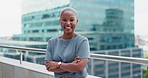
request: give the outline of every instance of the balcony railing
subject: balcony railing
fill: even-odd
[[[109,61],[122,62],[128,63],[139,64],[143,65],[148,66],[148,59],[141,58],[131,57],[117,56],[111,55],[97,54],[93,54],[93,53],[92,51],[91,58],[92,59],[107,60]],[[0,45],[0,48],[4,48],[9,49],[16,50],[16,52],[20,53],[20,64],[23,64],[22,57],[23,54],[21,53],[25,52],[27,54],[30,52],[40,53],[44,53],[47,51],[44,49],[30,48],[23,47],[13,46],[4,45]]]
[[[89,56],[93,59],[109,60],[111,61],[124,62],[138,64],[147,65],[148,67],[148,59],[140,58],[131,57],[117,56],[111,55],[97,54],[92,54]],[[15,52],[19,52],[20,50],[20,58],[21,56],[20,61],[20,65],[22,62],[22,52],[21,51],[25,51],[27,53],[31,51],[31,52],[44,53],[47,51],[44,49],[30,48],[22,47],[14,46],[0,45],[0,49],[1,48],[13,49],[17,51]]]

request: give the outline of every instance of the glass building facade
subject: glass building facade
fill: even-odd
[[[108,16],[112,16],[113,14],[117,16],[117,14],[119,14],[118,16],[124,17],[122,19],[123,25],[126,30],[123,31],[126,32],[134,33],[134,0],[80,0],[82,1],[76,0],[70,0],[70,6],[76,8],[76,9],[78,12],[79,23],[78,24],[77,30],[90,30],[92,27],[93,26],[97,24],[100,25],[102,25],[107,15]],[[121,13],[123,14],[120,14]]]
[[[61,10],[66,7],[72,7],[76,9],[78,13],[78,17],[79,21],[75,31],[78,33],[83,35],[87,37],[90,43],[90,49],[93,53],[100,54],[113,55],[120,56],[133,57],[137,57],[141,58],[142,56],[142,50],[138,48],[135,47],[134,32],[134,0],[70,0],[70,4],[47,10],[29,13],[22,15],[22,34],[18,35],[14,35],[13,38],[14,40],[35,41],[40,41],[47,42],[49,38],[56,37],[62,34],[61,29],[59,22],[59,15]],[[89,74],[97,76],[104,78],[143,78],[143,71],[141,67],[143,67],[141,65],[133,64],[118,62],[107,61],[99,60],[100,61],[91,59],[89,62]]]
[[[43,11],[33,12],[25,14],[22,15],[22,34],[16,35],[13,36],[14,41],[15,40],[26,41],[38,41],[47,42],[48,40],[49,39],[53,37],[56,37],[61,34],[61,27],[59,21],[59,17],[60,11],[64,8],[69,6],[70,5],[65,5],[61,7],[57,7],[52,9],[48,9]]]

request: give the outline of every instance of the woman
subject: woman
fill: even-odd
[[[54,72],[55,78],[86,78],[87,74],[88,75],[87,71],[87,67],[88,59],[90,56],[89,43],[87,38],[78,34],[77,35],[74,31],[76,26],[78,22],[77,13],[73,8],[65,8],[65,9],[61,11],[60,16],[60,23],[64,33],[63,34],[62,36],[55,38],[50,39],[48,42],[46,56],[45,60],[46,62],[46,68],[49,72],[50,71]]]

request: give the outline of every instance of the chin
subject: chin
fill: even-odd
[[[74,31],[69,30],[68,32],[67,30],[63,32],[68,33],[72,33]]]
[[[71,31],[65,31],[66,34],[70,34],[74,32]]]
[[[64,32],[67,34],[71,34],[73,32]]]

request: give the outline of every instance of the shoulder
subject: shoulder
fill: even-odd
[[[76,44],[78,45],[82,43],[89,43],[88,39],[86,39],[88,38],[82,35],[78,34],[77,35],[74,41],[74,42],[78,43]]]
[[[77,34],[77,40],[82,41],[87,40],[88,41],[87,37],[83,36],[84,35]]]
[[[52,37],[54,38],[50,38],[48,41],[48,43],[53,43],[57,41],[58,39],[58,37]]]

